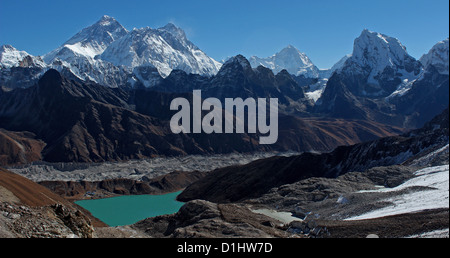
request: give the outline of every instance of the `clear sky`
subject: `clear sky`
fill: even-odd
[[[307,54],[319,68],[329,68],[343,56],[352,52],[353,42],[365,28],[398,38],[407,48],[409,53],[416,58],[427,52],[435,43],[448,37],[449,33],[449,0],[443,0],[289,0],[181,0],[156,1],[152,0],[129,0],[125,1],[105,0],[79,0],[75,1],[61,0],[0,0],[0,45],[8,44],[34,55],[43,55],[59,46],[80,30],[96,22],[104,14],[114,17],[127,29],[146,27],[159,28],[171,21],[186,31],[188,38],[208,55],[219,61],[230,56],[241,54],[247,57],[255,55],[262,57],[270,56],[290,44]]]

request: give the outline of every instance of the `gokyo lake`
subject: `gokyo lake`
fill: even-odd
[[[184,203],[176,201],[176,197],[182,192],[178,192],[161,195],[144,195],[122,196],[102,199],[84,200],[76,201],[75,203],[89,211],[92,215],[101,220],[108,225],[112,227],[119,226],[130,225],[147,218],[176,213],[182,207]]]

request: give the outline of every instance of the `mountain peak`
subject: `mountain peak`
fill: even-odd
[[[114,21],[114,18],[107,15],[103,15],[100,20],[108,20],[113,19]]]
[[[104,14],[101,19],[94,24],[90,26],[85,28],[79,32],[65,43],[64,45],[71,45],[82,44],[83,46],[90,45],[94,46],[94,48],[97,48],[96,54],[100,54],[97,52],[102,52],[106,47],[108,45],[117,39],[125,35],[128,31],[118,22],[113,18]]]
[[[305,61],[305,59],[309,59],[307,56],[295,47],[292,45],[288,45],[288,46],[284,48],[279,52],[276,54],[275,55],[275,56],[286,55],[297,55],[303,59],[302,61]]]
[[[48,71],[44,73],[44,74],[39,80],[39,87],[51,88],[55,88],[57,86],[61,85],[63,79],[62,76],[57,70],[53,69],[49,69]]]
[[[10,45],[2,45],[0,48],[0,66],[6,67],[10,67],[19,66],[20,62],[26,57],[30,55],[28,53],[24,51],[20,51]]]
[[[365,29],[358,38],[355,38],[353,52],[346,65],[343,69],[356,70],[368,75],[368,82],[375,85],[379,84],[380,77],[392,76],[396,77],[396,74],[402,74],[398,77],[403,81],[404,79],[411,80],[420,72],[420,63],[408,54],[405,45],[404,47],[398,39],[376,32]]]
[[[0,47],[0,51],[2,52],[7,51],[12,51],[10,50],[14,51],[18,50],[11,45],[5,44],[7,45],[3,45]]]
[[[338,68],[337,72],[342,76],[334,78],[335,86],[344,81],[347,88],[354,96],[360,97],[379,98],[388,96],[410,82],[415,80],[422,70],[422,66],[419,61],[409,55],[404,47],[398,39],[376,32],[365,29],[358,38],[355,39],[352,56],[344,57],[342,68]],[[331,84],[331,80],[328,80],[327,90]]]
[[[292,45],[290,43],[288,46],[283,49],[288,49],[293,50],[291,49],[296,50],[298,51],[298,49]]]
[[[365,65],[372,61],[383,61],[392,63],[397,64],[402,60],[409,56],[405,48],[398,39],[376,32],[368,31],[370,30],[365,29],[358,38],[356,38],[354,43],[353,58],[359,60]],[[378,60],[372,59],[376,56],[381,56]]]
[[[184,72],[211,76],[216,74],[220,67],[218,62],[209,57],[196,46],[186,38],[185,32],[174,24],[170,23],[165,26],[157,29],[153,29],[149,27],[140,29],[135,29],[123,37],[112,43],[98,58],[111,63],[117,66],[123,65],[130,68],[134,68],[140,66],[150,64],[154,65],[158,70],[161,76],[165,78],[170,74],[173,69],[178,69],[186,71]]]
[[[217,75],[217,77],[231,77],[235,76],[235,72],[238,71],[244,71],[245,73],[252,72],[252,67],[249,62],[244,56],[239,54],[228,59],[222,66],[219,71]]]
[[[161,30],[171,33],[174,36],[181,39],[186,40],[187,40],[186,34],[185,34],[184,30],[183,30],[172,23],[168,23],[168,24],[161,28],[158,29]]]
[[[439,73],[444,74],[449,74],[449,38],[446,39],[435,44],[429,52],[421,57],[420,60],[426,70],[430,65],[432,65],[437,69]]]
[[[257,67],[261,65],[270,69],[276,74],[285,69],[290,73],[294,75],[305,75],[306,77],[317,78],[319,75],[319,70],[312,62],[308,57],[308,56],[300,51],[292,45],[288,45],[279,52],[272,56],[267,58],[261,58],[254,56],[250,58],[250,62],[253,68]]]
[[[103,15],[100,20],[95,24],[97,24],[101,26],[108,26],[112,24],[113,23],[118,23],[114,18],[107,15]]]
[[[239,54],[227,60],[227,62],[223,65],[224,67],[231,64],[238,64],[243,67],[241,68],[247,69],[251,69],[251,66],[249,62],[243,55]]]
[[[120,23],[110,16],[104,15],[100,20],[90,26],[83,29],[58,48],[44,56],[44,60],[48,63],[52,63],[57,57],[61,60],[70,62],[74,59],[85,58],[91,58],[91,59],[100,54],[114,41],[126,35],[128,32]]]
[[[163,27],[162,28],[162,29],[171,30],[182,30],[174,24],[170,22]]]

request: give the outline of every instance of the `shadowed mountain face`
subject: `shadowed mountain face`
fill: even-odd
[[[191,185],[179,195],[178,200],[185,201],[200,199],[220,203],[235,202],[258,197],[266,193],[272,188],[287,184],[291,184],[307,178],[318,177],[325,177],[334,178],[345,173],[355,171],[364,171],[374,167],[396,165],[406,162],[412,157],[425,155],[448,144],[449,139],[448,112],[448,107],[442,114],[434,119],[422,128],[400,136],[382,138],[374,141],[348,146],[336,148],[333,152],[322,154],[305,153],[298,156],[286,157],[275,157],[256,161],[246,165],[217,169],[199,181]]]
[[[340,145],[347,145],[380,137],[400,133],[399,129],[374,123],[361,121],[352,121],[345,124],[343,120],[333,119],[325,121],[318,119],[302,119],[289,116],[280,117],[280,128],[279,143],[272,145],[259,145],[259,136],[255,134],[172,134],[168,123],[175,111],[170,111],[170,102],[177,97],[191,98],[191,94],[181,93],[164,93],[138,89],[130,91],[107,88],[97,84],[67,79],[55,70],[48,70],[35,87],[0,93],[0,127],[13,131],[28,131],[33,133],[47,145],[42,153],[44,160],[54,162],[98,162],[116,160],[123,160],[164,155],[209,154],[218,153],[266,151],[274,150],[279,151],[328,151]]]
[[[26,130],[32,132],[48,144],[43,153],[45,160],[66,162],[75,161],[83,162],[130,159],[135,158],[150,157],[154,155],[168,155],[199,154],[214,152],[251,151],[255,150],[254,144],[248,135],[229,135],[226,140],[217,140],[213,134],[209,141],[198,143],[195,139],[185,135],[174,135],[170,130],[168,121],[141,114],[131,110],[126,102],[129,96],[122,91],[110,89],[94,84],[86,84],[67,80],[54,70],[50,70],[41,79],[36,87],[2,94],[1,117],[2,127],[14,130]],[[220,145],[220,141],[231,141],[226,145]]]
[[[251,67],[249,61],[244,57],[240,55],[229,59],[222,67],[217,74],[211,78],[206,78],[198,75],[188,74],[179,70],[174,71],[161,83],[152,90],[164,92],[179,92],[188,93],[194,90],[202,90],[202,94],[205,98],[214,97],[223,101],[226,98],[278,98],[280,106],[281,112],[290,113],[294,108],[298,112],[305,111],[306,107],[299,108],[292,102],[299,102],[298,106],[300,106],[305,98],[303,91],[288,72],[284,70],[275,75],[270,69],[260,66],[254,69]]]

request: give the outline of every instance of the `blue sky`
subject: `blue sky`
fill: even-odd
[[[190,0],[178,1],[130,0],[126,1],[102,0],[78,1],[58,0],[0,0],[0,45],[8,44],[34,55],[42,55],[59,46],[80,30],[96,22],[104,14],[114,17],[127,29],[146,27],[158,28],[172,22],[185,30],[190,40],[210,56],[218,60],[239,54],[249,57],[255,55],[262,57],[270,56],[290,44],[307,54],[319,68],[329,68],[343,56],[352,52],[353,42],[365,28],[398,38],[405,45],[412,56],[418,58],[429,50],[435,43],[448,37],[449,31],[449,0],[318,0],[314,1],[286,0],[267,1],[263,0]]]

